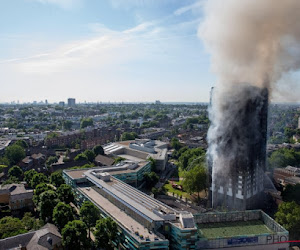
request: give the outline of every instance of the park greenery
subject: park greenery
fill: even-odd
[[[137,138],[138,135],[134,132],[124,132],[121,137],[121,139],[122,141],[133,140],[136,138]]]
[[[283,168],[289,166],[296,166],[300,165],[300,152],[295,151],[295,149],[282,148],[273,152],[272,153],[268,159],[268,163],[269,167],[274,168]]]
[[[276,221],[289,231],[290,240],[299,240],[300,230],[300,205],[293,201],[291,202],[284,202],[279,205],[277,213],[275,215]]]
[[[81,129],[85,128],[89,126],[92,126],[94,122],[92,118],[83,118],[82,120],[81,118],[80,127]]]
[[[190,170],[186,172],[185,171],[184,179],[182,183],[184,190],[191,194],[196,193],[197,193],[198,199],[199,201],[200,197],[200,192],[207,189],[207,172],[205,167],[200,165],[196,165]]]

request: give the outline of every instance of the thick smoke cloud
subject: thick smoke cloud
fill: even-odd
[[[211,56],[212,71],[217,75],[218,79],[213,95],[212,106],[210,112],[211,125],[208,134],[209,149],[208,154],[213,164],[213,182],[221,182],[220,186],[229,185],[217,179],[222,175],[226,178],[237,167],[236,160],[244,156],[249,158],[249,143],[256,143],[255,135],[262,135],[259,122],[260,117],[255,118],[255,111],[252,115],[252,119],[246,125],[244,121],[248,115],[242,112],[250,102],[257,105],[257,116],[262,111],[261,104],[256,102],[265,98],[262,94],[266,88],[271,93],[273,88],[280,82],[284,83],[283,78],[290,73],[300,68],[300,0],[207,0],[204,4],[204,20],[198,31],[198,35],[204,42]]]
[[[242,82],[247,82],[257,86],[270,88],[272,84],[282,77],[282,74],[299,69],[300,65],[300,0],[286,0],[282,1],[272,0],[209,0],[204,4],[205,14],[205,19],[198,31],[198,35],[202,38],[212,58],[212,69],[218,75],[220,85],[224,87]]]

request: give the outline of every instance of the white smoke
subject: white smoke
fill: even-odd
[[[280,90],[283,96],[285,87],[278,88],[278,83],[286,84],[285,77],[300,68],[300,0],[207,0],[204,4],[204,20],[198,30],[198,35],[203,41],[211,56],[212,69],[218,79],[213,96],[213,105],[210,110],[211,125],[208,134],[208,140],[209,146],[208,153],[213,163],[213,178],[215,178],[214,173],[222,173],[226,176],[232,169],[233,162],[245,153],[245,157],[249,157],[249,144],[256,143],[255,132],[248,132],[252,128],[259,130],[259,121],[255,119],[248,122],[252,124],[242,128],[246,116],[243,110],[250,103],[257,105],[257,116],[263,111],[257,101],[264,99],[261,89],[268,88],[270,95],[273,88]],[[256,131],[258,135],[263,136],[261,131]]]
[[[232,84],[237,84],[241,82],[246,82],[263,87],[268,87],[282,77],[283,73],[299,69],[300,65],[300,0],[207,0],[204,5],[205,18],[198,31],[198,35],[204,42],[211,55],[212,67],[213,71],[217,74],[220,84],[225,87]]]

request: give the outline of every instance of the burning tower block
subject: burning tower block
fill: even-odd
[[[210,133],[210,142],[209,159],[211,163],[211,200],[213,208],[222,208],[228,210],[242,210],[258,208],[262,197],[264,186],[263,184],[266,161],[267,120],[268,110],[268,91],[265,87],[263,89],[246,84],[240,84],[235,92],[230,92],[223,100],[219,101],[219,114],[217,118],[212,117],[212,127]],[[212,112],[214,112],[214,99],[212,102]]]

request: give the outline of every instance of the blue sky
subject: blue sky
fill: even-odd
[[[47,100],[51,102],[64,101],[69,97],[74,97],[79,101],[100,101],[149,102],[157,100],[179,102],[195,102],[208,101],[210,88],[216,80],[210,69],[209,56],[205,50],[201,40],[197,36],[197,31],[202,19],[202,1],[188,0],[10,0],[0,2],[0,69],[2,94],[0,98],[0,102],[17,101],[21,102]]]

